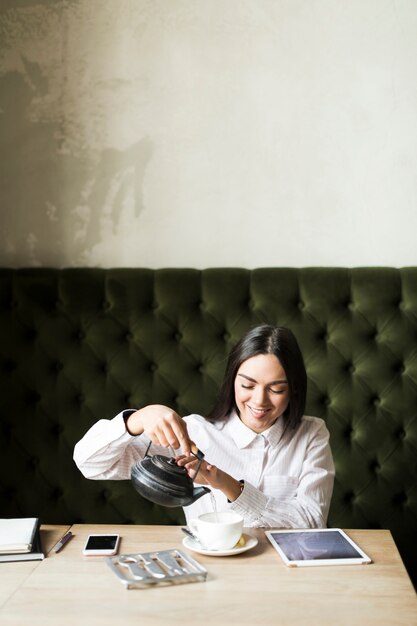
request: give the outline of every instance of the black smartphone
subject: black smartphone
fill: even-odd
[[[90,534],[83,550],[83,555],[90,556],[110,556],[117,553],[120,539],[120,536],[116,534]]]

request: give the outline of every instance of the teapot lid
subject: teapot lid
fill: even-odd
[[[181,491],[192,488],[192,481],[184,467],[178,466],[174,458],[167,457],[162,455],[152,455],[144,458],[137,466],[137,468],[144,479],[165,488],[177,490]]]
[[[152,472],[157,473],[163,482],[167,481],[167,485],[177,478],[185,476],[188,478],[188,474],[184,467],[180,467],[176,462],[175,458],[163,456],[164,455],[155,455],[151,457],[148,457],[149,463],[143,463],[142,465],[146,467],[146,469]],[[152,465],[154,469],[151,469]]]

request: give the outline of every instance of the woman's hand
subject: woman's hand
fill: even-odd
[[[149,437],[154,444],[166,447],[170,446],[175,449],[181,448],[185,455],[189,455],[191,451],[191,441],[188,434],[186,424],[178,414],[170,408],[163,405],[149,405],[141,409],[130,415],[126,421],[126,428],[131,435],[140,435],[144,433]]]
[[[233,501],[238,498],[242,490],[240,482],[222,470],[202,459],[200,467],[196,476],[197,467],[200,461],[194,456],[184,456],[177,458],[177,464],[186,468],[189,476],[198,484],[209,486],[213,488],[222,491],[229,501]]]

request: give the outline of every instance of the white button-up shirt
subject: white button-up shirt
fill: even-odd
[[[243,515],[245,527],[311,528],[326,526],[334,479],[334,467],[329,442],[329,434],[323,419],[304,416],[298,429],[294,431],[285,427],[284,418],[280,418],[267,430],[260,434],[255,433],[242,423],[237,414],[232,413],[228,420],[214,423],[209,422],[202,416],[193,414],[184,418],[190,437],[204,454],[207,461],[239,480],[244,480],[244,490],[234,502],[229,502],[221,491],[213,489],[217,510],[233,510]],[[127,432],[122,412],[111,420],[99,420],[75,446],[74,459],[81,472],[89,479],[129,479],[132,465],[144,457],[149,440],[145,435],[134,437]],[[212,495],[206,494],[184,509],[187,521],[205,512],[213,511]],[[152,445],[149,454],[168,454],[167,449]]]

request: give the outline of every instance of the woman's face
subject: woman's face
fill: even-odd
[[[283,367],[275,355],[271,354],[262,354],[250,358],[243,362],[239,368],[235,380],[235,398],[241,421],[254,432],[261,433],[270,427],[285,411],[289,402],[289,392],[287,379]]]

